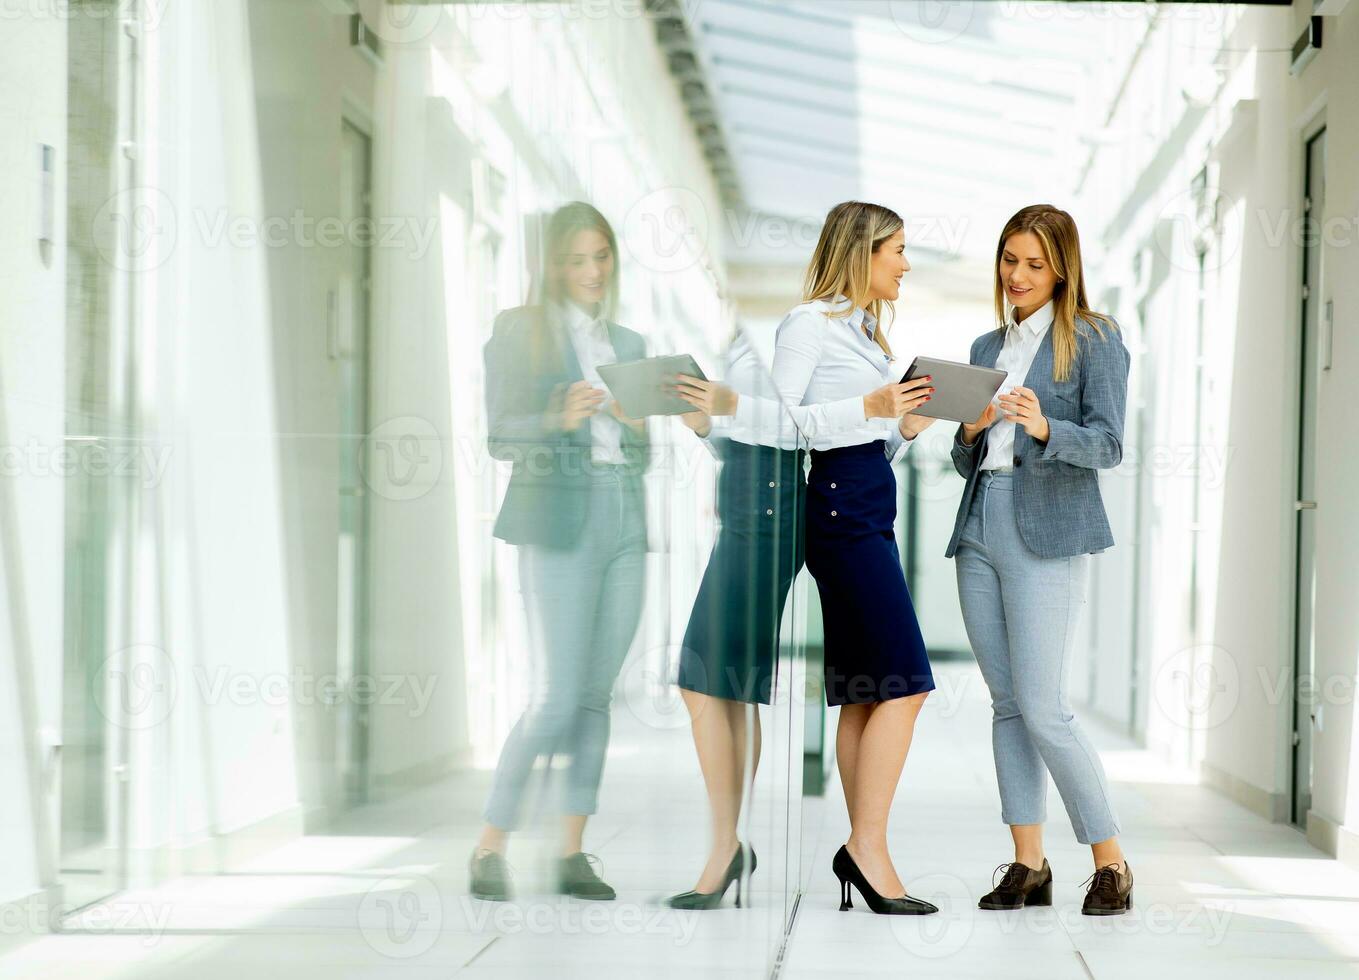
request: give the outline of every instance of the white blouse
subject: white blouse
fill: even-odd
[[[622,431],[621,423],[608,411],[613,400],[598,370],[599,365],[616,363],[617,358],[609,336],[607,322],[599,314],[592,315],[572,301],[566,301],[556,306],[555,314],[563,321],[582,373],[582,378],[593,387],[606,392],[606,397],[589,420],[591,440],[591,461],[596,464],[621,465],[626,461],[621,448]]]
[[[828,312],[848,305],[846,297],[838,296],[834,301],[818,300],[801,304],[789,312],[777,328],[771,378],[784,407],[808,446],[820,450],[866,444],[883,439],[889,460],[911,443],[900,435],[897,418],[864,418],[863,396],[898,378],[904,372],[867,333],[877,326],[873,316],[858,306],[846,317],[831,317]],[[733,429],[758,432],[769,426],[771,416],[765,399],[740,396]]]
[[[799,448],[804,444],[797,427],[789,413],[778,399],[770,375],[770,370],[744,332],[740,332],[728,350],[722,383],[739,393],[737,416],[714,416],[711,420],[712,428],[706,439],[724,438],[754,446],[772,446],[788,450]]]
[[[1010,392],[1013,388],[1024,384],[1037,352],[1054,320],[1054,303],[1050,301],[1021,322],[1016,322],[1013,309],[1007,314],[1005,340],[994,367],[1007,371],[1007,377],[993,400],[997,410],[997,420],[985,431],[986,443],[985,454],[980,469],[987,470],[1010,471],[1013,466],[1014,440],[1016,424],[1000,415],[999,395]]]

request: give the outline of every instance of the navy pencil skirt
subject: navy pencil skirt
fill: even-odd
[[[735,701],[770,704],[779,639],[779,626],[791,583],[804,563],[802,510],[805,496],[802,451],[752,445],[725,439],[719,444],[723,462],[717,484],[717,506],[721,527],[691,612],[681,648],[678,685],[687,689]]]
[[[808,480],[805,526],[807,567],[818,585],[824,628],[824,673],[826,701],[830,705],[879,702],[932,690],[936,686],[906,581],[893,530],[896,513],[897,484],[881,440],[863,445],[811,452],[812,464]]]

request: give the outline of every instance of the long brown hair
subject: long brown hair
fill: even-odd
[[[563,285],[562,267],[566,251],[575,235],[582,231],[591,230],[599,232],[607,241],[613,257],[613,266],[600,312],[604,320],[612,322],[617,311],[620,276],[620,259],[615,232],[603,214],[591,204],[581,201],[574,201],[561,206],[548,217],[543,232],[538,273],[535,278],[532,298],[534,317],[534,333],[531,347],[532,365],[535,370],[542,370],[557,363],[561,356],[557,338],[550,322],[551,306],[569,301]]]
[[[540,270],[537,282],[540,301],[566,301],[566,295],[562,283],[562,265],[565,253],[575,235],[582,231],[591,230],[599,232],[607,241],[613,256],[613,267],[600,314],[607,319],[612,319],[616,312],[619,288],[620,266],[616,235],[611,225],[601,212],[592,205],[581,201],[573,201],[564,205],[551,214],[546,224],[540,259]]]
[[[879,205],[855,201],[839,203],[828,213],[806,274],[802,301],[831,300],[838,295],[846,296],[851,304],[843,309],[833,309],[828,315],[835,317],[848,317],[856,307],[862,307],[877,320],[873,338],[888,356],[892,356],[883,324],[883,313],[895,309],[880,299],[868,300],[873,255],[884,242],[903,228],[904,222],[896,212]]]
[[[1098,336],[1103,336],[1102,325],[1116,331],[1117,324],[1108,316],[1093,311],[1088,303],[1077,227],[1070,214],[1051,205],[1039,204],[1025,207],[1012,216],[1003,228],[997,245],[994,264],[995,276],[994,295],[998,329],[1005,330],[1010,305],[1005,295],[1000,265],[1007,240],[1014,235],[1031,231],[1039,240],[1045,259],[1057,277],[1053,295],[1054,317],[1053,328],[1053,380],[1067,381],[1076,352],[1078,321],[1084,321]]]

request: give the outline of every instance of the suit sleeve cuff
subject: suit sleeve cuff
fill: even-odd
[[[1067,424],[1062,420],[1055,420],[1048,418],[1049,432],[1048,440],[1042,446],[1041,458],[1045,460],[1057,459],[1060,451],[1063,434],[1063,426]]]

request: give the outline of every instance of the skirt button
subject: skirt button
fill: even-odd
[[[837,485],[835,482],[831,482],[829,485],[831,489],[836,489]]]
[[[837,511],[833,510],[830,513],[832,517],[838,516]]]
[[[776,483],[774,481],[770,481],[768,485],[771,489],[776,487]]]
[[[772,516],[774,512],[773,509],[767,509],[766,514]]]

